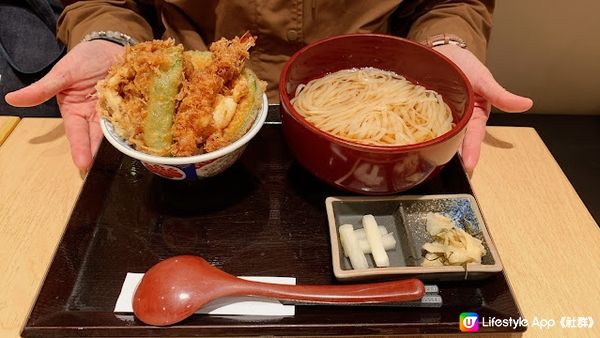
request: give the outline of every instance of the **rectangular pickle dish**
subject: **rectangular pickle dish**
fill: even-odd
[[[326,206],[330,235],[332,254],[332,263],[335,277],[341,281],[384,279],[395,276],[402,277],[414,277],[429,281],[470,280],[483,279],[503,270],[498,253],[488,232],[474,197],[469,194],[446,194],[442,195],[414,195],[379,197],[327,197]],[[451,219],[455,225],[481,241],[486,253],[481,257],[481,264],[469,263],[465,265],[421,266],[424,259],[423,245],[433,240],[426,227],[428,213],[439,213]],[[355,230],[363,228],[362,217],[368,214],[373,215],[378,225],[385,227],[385,232],[392,233],[397,243],[386,252],[389,258],[389,267],[376,267],[372,254],[365,254],[369,268],[354,269],[345,254],[340,239],[339,227],[344,224],[352,224]]]

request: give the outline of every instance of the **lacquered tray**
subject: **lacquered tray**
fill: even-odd
[[[349,195],[323,183],[302,168],[289,153],[282,138],[277,107],[271,107],[268,122],[251,142],[241,159],[227,171],[212,179],[197,182],[171,181],[154,176],[138,162],[123,155],[106,142],[102,144],[95,162],[87,178],[38,297],[23,332],[24,337],[106,336],[223,336],[248,335],[386,335],[460,332],[458,321],[460,312],[476,312],[481,317],[509,318],[518,319],[521,315],[503,272],[481,281],[438,283],[444,303],[441,308],[405,308],[378,306],[298,306],[293,317],[229,316],[195,315],[175,326],[158,328],[145,325],[132,316],[112,312],[127,272],[143,272],[164,258],[182,254],[199,255],[223,270],[235,275],[294,276],[299,284],[338,284],[333,274],[325,202],[327,196]],[[473,193],[458,158],[454,158],[436,177],[406,194]],[[478,332],[516,332],[510,328],[480,328]]]

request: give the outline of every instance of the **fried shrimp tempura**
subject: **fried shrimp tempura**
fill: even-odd
[[[255,44],[255,38],[248,34],[244,34],[241,39],[237,37],[232,40],[222,39],[213,43],[210,47],[212,55],[212,62],[205,63],[200,60],[202,57],[198,55],[192,55],[186,56],[185,68],[186,74],[182,90],[184,97],[177,112],[173,126],[174,134],[174,142],[170,152],[175,156],[188,156],[197,154],[204,151],[197,146],[204,143],[208,136],[220,128],[212,123],[212,117],[216,102],[220,95],[229,94],[231,90],[232,81],[238,78],[249,55],[248,50]]]
[[[127,48],[124,56],[110,70],[106,78],[97,84],[98,98],[97,110],[110,120],[118,133],[137,149],[153,155],[166,156],[188,156],[216,150],[229,144],[240,137],[250,128],[258,113],[266,86],[252,71],[244,66],[249,56],[248,50],[255,44],[255,38],[247,33],[240,38],[222,39],[213,43],[208,51],[185,51],[171,39],[164,41],[158,40],[146,42]]]
[[[218,89],[222,87],[222,80],[218,77],[210,76],[210,69],[213,62],[213,57],[210,53],[202,52],[185,53],[184,62],[185,77],[182,84],[182,88],[181,92],[183,97],[179,106],[175,117],[173,126],[174,142],[171,147],[170,153],[175,156],[187,156],[197,154],[202,150],[198,148],[214,130],[212,123],[212,110],[215,105],[216,95],[215,87]]]

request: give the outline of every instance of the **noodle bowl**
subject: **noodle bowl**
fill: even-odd
[[[296,110],[314,126],[328,133],[347,140],[364,144],[383,145],[402,145],[419,143],[430,140],[447,132],[453,128],[451,110],[438,93],[416,84],[393,72],[372,68],[357,68],[338,71],[317,79],[312,80],[305,85],[299,85],[291,102]]]
[[[473,91],[464,73],[446,57],[432,49],[408,40],[388,35],[368,34],[350,34],[323,39],[307,45],[292,56],[282,69],[279,84],[281,107],[282,132],[290,152],[303,168],[331,186],[356,193],[373,195],[390,194],[408,190],[436,175],[456,154],[462,142],[474,105]],[[375,68],[384,74],[360,77],[367,73],[371,73]],[[325,79],[327,75],[337,74],[336,81]],[[343,80],[339,74],[360,79]],[[298,189],[317,189],[309,185]]]

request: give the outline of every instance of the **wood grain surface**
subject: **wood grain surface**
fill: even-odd
[[[19,122],[21,118],[14,116],[0,116],[0,147],[6,139],[10,134]]]
[[[542,336],[593,336],[598,334],[598,323],[591,329],[562,329],[558,323],[563,316],[592,316],[597,322],[600,311],[600,275],[598,264],[600,253],[600,230],[533,128],[520,128],[490,127],[483,147],[481,160],[472,177],[472,185],[491,234],[497,247],[518,302],[527,319],[555,319],[558,327],[548,330],[530,327],[524,335],[529,337]],[[31,308],[83,182],[77,169],[72,163],[61,119],[23,119],[0,148],[0,269],[0,337],[18,337]]]
[[[591,329],[562,329],[559,321],[564,317],[592,317],[596,321],[600,320],[600,229],[534,129],[513,127],[488,127],[480,162],[471,178],[472,186],[504,265],[507,276],[523,313],[528,320],[540,319],[554,319],[557,325],[548,331],[530,326],[525,335],[565,337],[569,336],[584,337],[597,337],[600,332],[598,323]]]
[[[2,274],[0,278],[0,337],[18,337],[49,265],[83,181],[78,170],[72,163],[61,119],[23,119],[0,148],[0,244],[0,270]]]

